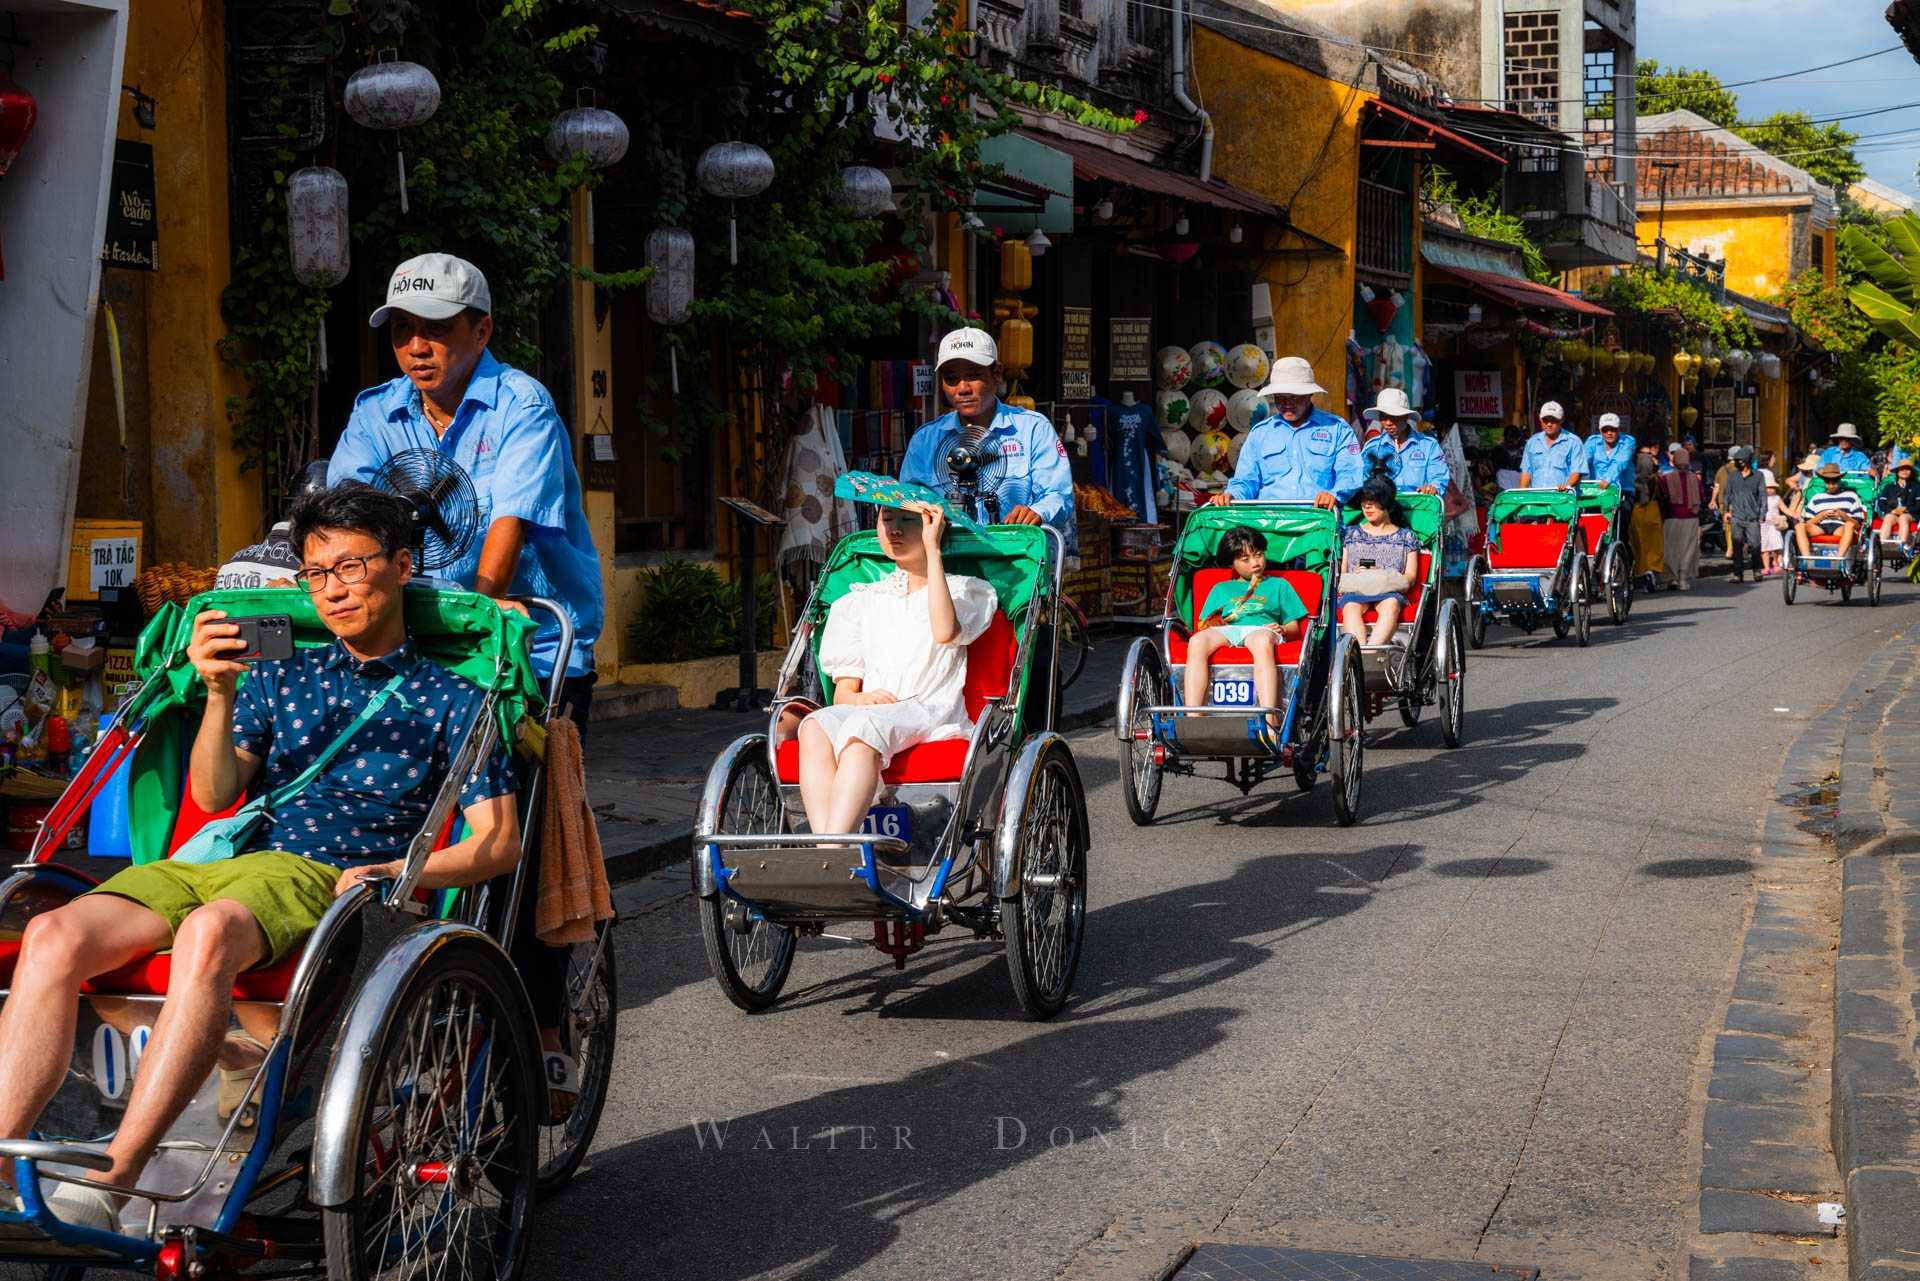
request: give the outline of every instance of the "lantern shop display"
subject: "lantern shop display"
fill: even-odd
[[[294,171],[287,180],[288,234],[292,268],[296,279],[307,288],[329,289],[345,281],[350,271],[349,189],[345,175],[328,166],[311,166]]]
[[[1265,352],[1255,344],[1243,343],[1232,348],[1227,354],[1227,378],[1237,389],[1256,390],[1264,385],[1270,372],[1271,364]]]
[[[1214,388],[1206,387],[1192,393],[1187,424],[1197,432],[1217,432],[1226,425],[1228,417],[1228,404],[1226,396]]]
[[[1193,381],[1204,387],[1215,387],[1225,380],[1227,371],[1227,352],[1222,344],[1212,341],[1204,341],[1195,345],[1190,352]]]
[[[1155,357],[1156,383],[1162,389],[1175,390],[1185,387],[1191,379],[1193,371],[1192,358],[1186,350],[1177,346],[1168,346],[1160,349]]]
[[[405,60],[384,60],[393,51],[385,51],[380,60],[358,70],[349,79],[343,91],[343,106],[349,117],[364,128],[393,132],[423,124],[437,113],[442,93],[436,77],[422,65]],[[396,148],[401,213],[409,212],[404,148]]]
[[[1185,427],[1191,406],[1190,397],[1182,390],[1162,390],[1156,396],[1156,416],[1163,430],[1173,431]]]

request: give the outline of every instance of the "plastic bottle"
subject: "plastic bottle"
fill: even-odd
[[[50,682],[54,679],[53,659],[50,641],[43,631],[36,631],[29,644],[28,651],[29,655],[28,662],[29,672],[44,672]]]

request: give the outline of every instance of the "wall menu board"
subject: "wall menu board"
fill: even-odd
[[[1061,393],[1063,400],[1091,400],[1092,393],[1092,307],[1067,306],[1062,308]]]
[[[102,262],[105,266],[148,271],[157,271],[157,222],[153,146],[138,141],[116,140]]]
[[[1116,317],[1110,319],[1110,379],[1115,382],[1151,382],[1153,377],[1152,366],[1151,317]]]

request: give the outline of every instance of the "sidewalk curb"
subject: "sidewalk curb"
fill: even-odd
[[[1881,731],[1890,708],[1916,678],[1915,668],[1903,662],[1914,650],[1905,633],[1894,636],[1865,664],[1834,709],[1843,734],[1834,827],[1836,848],[1843,858],[1843,911],[1834,974],[1834,1046],[1832,1062],[1831,1142],[1846,1192],[1849,1278],[1912,1277],[1908,1268],[1920,1255],[1920,1079],[1914,1068],[1915,962],[1920,960],[1920,857],[1920,831],[1888,815],[1882,791]]]
[[[608,850],[603,854],[609,884],[620,884],[644,877],[672,864],[688,862],[692,855],[693,816],[689,814],[685,823],[677,826],[644,843],[620,851]],[[1066,710],[1060,717],[1059,733],[1069,733],[1111,722],[1114,704],[1109,703]]]

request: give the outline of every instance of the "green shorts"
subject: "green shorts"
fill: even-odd
[[[271,953],[262,966],[282,962],[299,947],[333,902],[340,871],[333,866],[287,852],[258,851],[210,863],[190,864],[163,860],[130,867],[112,876],[89,893],[114,895],[137,902],[164,918],[174,933],[188,914],[200,906],[219,900],[235,901],[247,908],[267,938]]]

